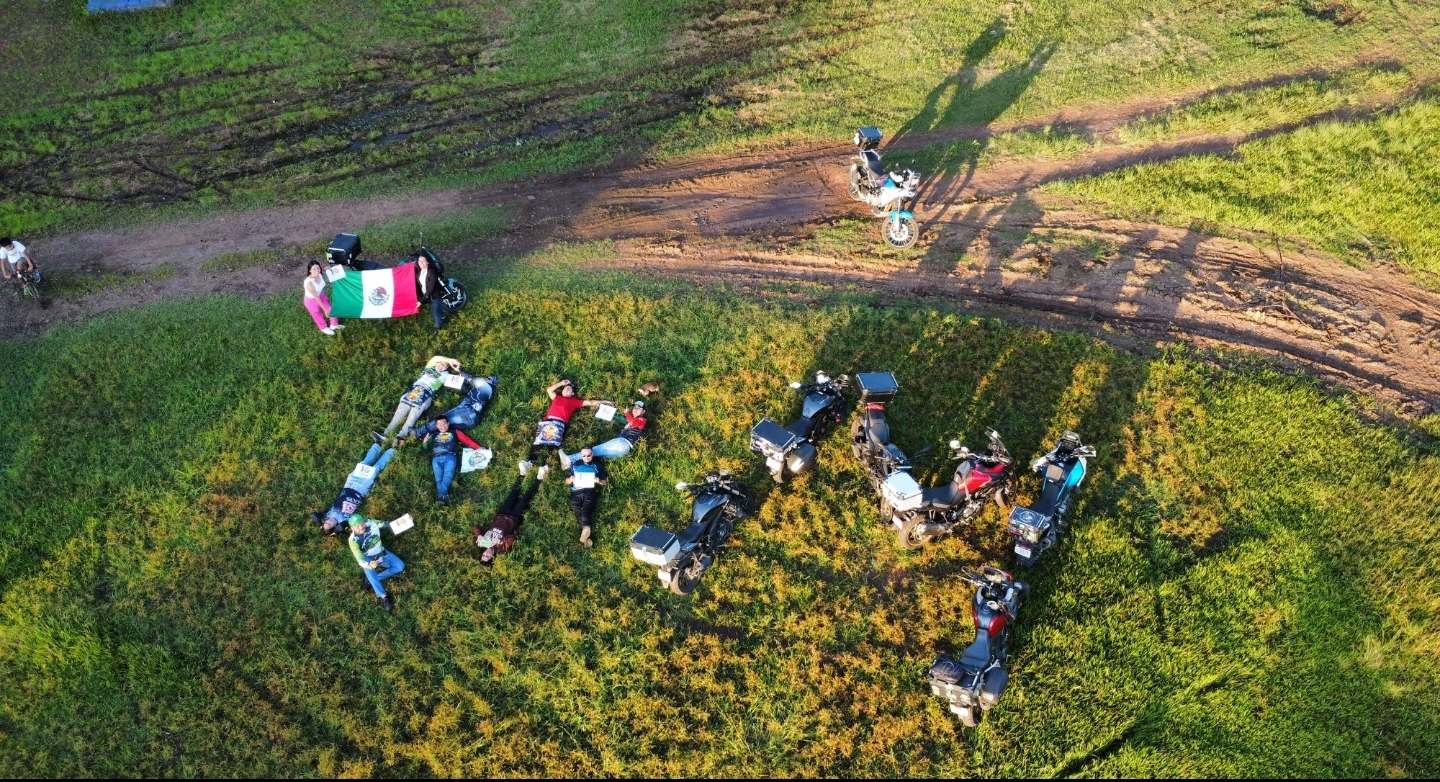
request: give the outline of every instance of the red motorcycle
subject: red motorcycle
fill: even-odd
[[[989,430],[990,445],[986,450],[974,454],[957,440],[951,440],[952,457],[960,462],[950,483],[940,487],[922,488],[911,475],[907,466],[890,474],[881,486],[884,516],[890,519],[901,545],[908,549],[917,549],[951,532],[957,527],[971,523],[990,501],[1004,507],[1004,496],[1014,475],[1014,463],[996,431]]]

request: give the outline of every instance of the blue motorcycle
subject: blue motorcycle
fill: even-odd
[[[1043,474],[1043,484],[1040,498],[1029,507],[1016,506],[1010,513],[1008,531],[1015,540],[1014,549],[1020,568],[1031,568],[1042,554],[1056,543],[1058,536],[1067,527],[1064,517],[1075,489],[1085,477],[1088,458],[1095,456],[1095,448],[1081,444],[1078,434],[1067,430],[1052,450],[1032,463],[1032,470]]]
[[[914,245],[918,239],[919,230],[915,215],[906,207],[917,195],[919,180],[917,174],[910,170],[886,172],[878,148],[883,137],[879,129],[874,127],[863,127],[857,130],[853,140],[858,149],[857,160],[850,168],[848,191],[852,198],[870,206],[873,216],[886,218],[882,228],[882,237],[888,245],[896,249],[905,249]]]

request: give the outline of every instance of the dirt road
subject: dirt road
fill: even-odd
[[[476,191],[462,190],[361,202],[308,203],[124,231],[93,231],[32,243],[47,271],[136,274],[170,265],[166,278],[76,298],[61,298],[44,312],[0,302],[0,327],[9,335],[35,334],[55,322],[167,297],[219,292],[261,296],[298,288],[299,269],[262,266],[231,272],[203,270],[202,262],[225,254],[302,244],[366,222],[404,215],[438,215],[474,205],[509,205],[514,216],[508,232],[465,249],[462,257],[522,253],[551,241],[617,240],[618,257],[602,264],[690,278],[762,283],[789,280],[862,286],[885,294],[978,306],[1016,320],[1123,335],[1133,343],[1180,339],[1258,349],[1342,384],[1378,395],[1412,414],[1440,411],[1440,309],[1433,296],[1392,267],[1356,269],[1324,256],[1283,250],[1268,237],[1222,238],[1184,229],[1107,218],[1033,190],[1042,183],[1192,154],[1227,154],[1244,136],[1197,136],[1142,146],[1105,145],[1072,160],[1007,164],[928,180],[916,211],[925,231],[920,250],[902,257],[854,256],[839,259],[814,251],[807,239],[837,219],[868,214],[844,193],[849,147],[843,144],[796,146],[770,152],[589,171]],[[1124,121],[1157,108],[1154,102],[1044,120],[1081,128],[1100,139]],[[893,148],[912,149],[941,140],[992,135],[1005,127],[960,129],[903,138]]]

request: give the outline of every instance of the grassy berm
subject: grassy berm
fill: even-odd
[[[1142,359],[1085,337],[1010,327],[952,312],[896,307],[809,290],[697,290],[629,276],[571,276],[564,264],[599,247],[553,251],[529,263],[469,269],[475,300],[436,340],[419,319],[355,323],[335,340],[318,336],[294,295],[259,302],[217,297],[121,312],[0,348],[0,672],[0,773],[6,776],[459,775],[1433,775],[1440,773],[1440,637],[1436,633],[1440,455],[1433,426],[1383,426],[1366,404],[1249,358],[1176,349]],[[903,388],[891,410],[896,440],[911,452],[957,434],[975,446],[990,425],[1027,461],[1072,427],[1100,449],[1073,513],[1074,533],[1029,578],[1035,594],[1018,621],[1011,689],[979,730],[964,731],[922,681],[932,656],[969,642],[969,591],[952,576],[961,567],[1007,561],[1001,515],[992,509],[974,529],[914,554],[897,548],[841,435],[823,444],[817,471],[784,488],[768,483],[744,436],[760,416],[789,417],[799,404],[784,383],[815,371],[894,370]],[[392,581],[398,610],[382,613],[342,541],[318,536],[304,514],[329,502],[425,359],[439,351],[502,378],[496,404],[473,433],[498,451],[495,465],[460,479],[458,504],[437,508],[427,459],[411,444],[382,476],[367,509],[382,519],[413,512],[418,525],[392,543],[410,569]],[[512,554],[483,569],[469,530],[491,514],[542,409],[544,384],[572,376],[588,396],[628,400],[642,381],[663,381],[646,445],[614,466],[593,551],[582,549],[559,481],[547,482]],[[758,488],[763,505],[692,597],[675,597],[628,555],[627,538],[643,522],[679,527],[687,508],[672,486],[715,466],[733,468]],[[571,432],[575,444],[615,431],[584,413]],[[949,467],[936,458],[922,472],[937,481]],[[1027,473],[1020,494],[1032,498],[1038,482]]]

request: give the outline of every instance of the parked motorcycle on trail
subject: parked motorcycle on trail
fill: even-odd
[[[423,255],[435,270],[440,284],[441,292],[441,306],[446,315],[452,315],[465,307],[468,302],[468,291],[462,282],[446,275],[443,264],[437,256],[424,245],[423,233],[419,233],[419,248],[412,247],[410,255],[412,259]],[[341,233],[336,236],[325,251],[331,263],[340,265],[355,271],[371,271],[389,268],[376,262],[361,259],[362,243],[357,234]]]
[[[645,524],[632,537],[630,543],[632,556],[639,561],[658,567],[657,577],[675,593],[685,595],[692,591],[726,545],[738,521],[754,513],[755,507],[751,492],[726,469],[705,474],[702,484],[677,483],[675,489],[693,494],[692,523],[679,535]]]
[[[972,605],[976,635],[974,640],[957,659],[940,653],[929,668],[928,679],[932,692],[950,701],[950,710],[957,715],[966,727],[975,727],[1000,698],[1008,682],[1007,663],[1010,628],[1028,592],[1027,584],[1014,581],[1011,574],[991,566],[984,566],[978,571],[966,571],[959,578],[977,587]]]
[[[859,412],[851,428],[851,440],[853,454],[867,474],[875,491],[879,494],[886,478],[896,470],[908,468],[910,460],[899,447],[890,442],[890,430],[884,407],[898,395],[898,384],[891,372],[857,373],[856,380],[860,390]]]
[[[921,488],[907,469],[897,470],[886,477],[881,487],[882,498],[890,510],[890,519],[901,545],[908,549],[918,549],[960,526],[970,524],[991,500],[1002,506],[1014,472],[1014,462],[994,429],[988,431],[990,445],[984,452],[972,453],[957,440],[951,440],[952,458],[960,462],[951,481],[942,487]]]
[[[858,149],[856,162],[850,167],[848,191],[853,199],[869,205],[874,216],[887,218],[882,225],[882,236],[886,243],[895,249],[907,249],[918,241],[919,229],[915,216],[906,206],[916,197],[919,181],[918,175],[910,170],[886,172],[878,148],[884,136],[877,127],[862,127],[857,130],[853,140]]]
[[[846,374],[832,379],[826,372],[818,371],[814,383],[791,382],[790,387],[804,394],[801,417],[788,425],[782,426],[766,417],[751,429],[751,451],[766,457],[766,465],[776,483],[782,483],[806,471],[814,464],[817,454],[815,443],[821,441],[842,418],[843,389],[849,384]]]
[[[1010,512],[1008,532],[1015,538],[1014,550],[1019,565],[1023,568],[1032,568],[1041,554],[1055,544],[1059,534],[1067,528],[1064,517],[1074,490],[1084,478],[1087,468],[1087,458],[1095,456],[1096,450],[1091,446],[1082,445],[1078,433],[1066,431],[1052,450],[1032,463],[1032,470],[1043,474],[1043,485],[1040,498],[1030,507],[1017,506]]]

